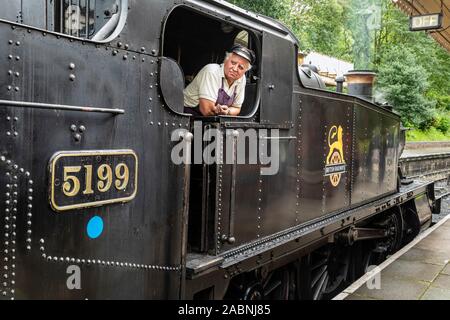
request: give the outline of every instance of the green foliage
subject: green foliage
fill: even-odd
[[[433,141],[446,141],[450,140],[450,135],[449,133],[445,134],[435,128],[430,128],[430,129],[422,131],[418,129],[415,129],[411,131],[407,132],[407,137],[406,137],[408,142],[412,142]]]
[[[450,129],[450,114],[448,113],[440,115],[439,114],[436,118],[436,123],[435,127],[444,134],[449,133]]]
[[[386,100],[390,102],[401,115],[404,122],[417,128],[427,128],[432,120],[433,116],[432,110],[433,104],[425,98],[425,94],[428,87],[428,81],[427,83],[428,74],[425,69],[418,64],[416,57],[407,47],[393,47],[387,51],[383,57],[379,66],[379,70],[377,86],[377,90],[383,94]]]

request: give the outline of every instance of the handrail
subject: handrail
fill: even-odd
[[[85,106],[74,106],[57,104],[39,103],[18,101],[0,100],[0,106],[11,107],[19,107],[37,109],[57,110],[70,111],[88,112],[101,113],[108,113],[116,115],[123,114],[126,112],[122,109],[97,108]]]

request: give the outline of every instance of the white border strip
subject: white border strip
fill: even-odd
[[[409,244],[396,253],[390,257],[376,268],[369,272],[364,275],[340,294],[331,300],[344,300],[351,295],[356,291],[362,286],[387,267],[394,262],[404,254],[406,253],[421,241],[427,237],[433,232],[448,221],[450,219],[450,215],[448,215],[440,221],[438,223],[421,234],[416,238]]]

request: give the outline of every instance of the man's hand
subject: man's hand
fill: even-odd
[[[218,115],[229,115],[229,107],[224,105],[218,105],[216,106],[218,113]]]
[[[222,105],[217,105],[213,102],[209,100],[205,99],[200,99],[199,108],[203,116],[216,116],[220,115],[237,116],[240,114],[240,108],[232,107],[234,106],[229,107]]]

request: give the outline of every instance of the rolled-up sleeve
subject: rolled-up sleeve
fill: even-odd
[[[199,75],[198,83],[199,87],[199,98],[206,99],[211,101],[216,102],[218,97],[218,91],[221,85],[217,82],[218,78],[210,68],[204,68]]]
[[[240,108],[241,108],[243,103],[244,103],[245,97],[245,92],[246,82],[244,77],[244,80],[237,86],[236,91],[237,95],[236,96],[235,102],[233,103],[233,107]]]

